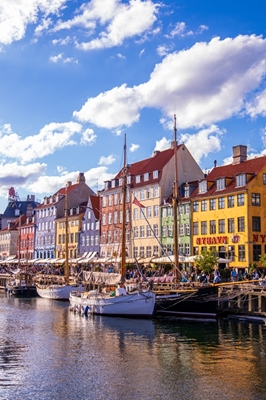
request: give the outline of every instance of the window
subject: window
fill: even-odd
[[[159,195],[159,188],[160,187],[156,186],[154,188],[154,197],[158,197]]]
[[[167,207],[167,215],[168,217],[173,215],[173,208],[171,207]]]
[[[224,197],[220,197],[219,199],[218,197],[218,208],[220,209],[224,209],[225,207],[225,198]]]
[[[199,210],[199,202],[197,201],[196,200],[193,204],[193,210],[194,212],[198,212]]]
[[[147,246],[146,249],[146,256],[147,258],[151,258],[152,255],[151,250],[151,246]]]
[[[145,226],[140,226],[140,236],[141,238],[145,237]]]
[[[141,189],[140,192],[140,200],[144,200],[145,198],[145,194],[144,189]]]
[[[187,223],[185,225],[185,235],[189,236],[190,234],[190,225],[191,224]]]
[[[144,246],[140,246],[140,257],[143,258],[144,258],[145,254],[144,253]]]
[[[114,205],[117,205],[118,203],[118,193],[115,193],[114,196]]]
[[[207,181],[203,180],[205,181],[200,182],[199,185],[199,193],[206,193],[207,191]]]
[[[134,237],[134,238],[138,238],[138,227],[134,227],[133,233]]]
[[[152,235],[152,231],[150,225],[147,225],[146,228],[146,235],[147,237],[151,237]]]
[[[238,257],[239,261],[245,261],[245,246],[243,245],[239,245],[238,248]]]
[[[137,258],[138,256],[138,247],[133,247],[133,254],[134,258]]]
[[[261,250],[261,245],[253,245],[253,261],[258,261],[260,260]]]
[[[156,246],[153,246],[153,254],[154,256],[158,256],[159,252],[159,248],[156,244]]]
[[[112,224],[112,213],[108,213],[108,224]]]
[[[210,234],[216,234],[216,222],[215,220],[211,220],[210,223]]]
[[[137,175],[136,178],[136,183],[140,183],[141,179],[140,180],[140,175]]]
[[[210,210],[215,210],[216,208],[216,199],[210,199],[209,204]]]
[[[114,213],[114,224],[117,224],[118,220],[118,215],[116,210]]]
[[[244,217],[238,217],[238,232],[244,232],[245,230]]]
[[[241,175],[237,175],[236,178],[236,186],[238,187],[245,186],[246,184],[246,174],[239,174]]]
[[[168,225],[167,228],[168,233],[168,237],[173,237],[173,225]]]
[[[180,215],[184,214],[184,209],[182,205],[181,205],[179,206],[178,207],[178,214]]]
[[[103,207],[106,207],[106,196],[103,196],[102,199],[102,203]]]
[[[229,208],[233,208],[234,206],[234,196],[228,196],[227,201],[227,207]]]
[[[167,226],[162,226],[162,237],[167,237]]]
[[[189,186],[185,186],[184,189],[184,197],[187,197],[185,198],[189,197]]]
[[[193,233],[194,235],[198,235],[199,233],[199,226],[198,222],[194,222],[193,225]]]
[[[139,211],[136,207],[133,211],[133,216],[134,220],[138,220],[139,219],[139,215],[138,211]]]
[[[185,214],[190,214],[190,205],[189,204],[185,204]]]
[[[187,244],[185,244],[185,254],[186,256],[190,255],[190,246],[187,242]]]
[[[184,225],[183,224],[179,224],[178,228],[179,226],[179,235],[182,236],[184,235]]]
[[[202,234],[207,234],[207,221],[202,221],[201,224],[201,234],[204,235]]]
[[[152,210],[151,206],[148,206],[146,209],[146,216],[147,218],[151,218],[152,216]]]
[[[159,233],[159,229],[158,224],[154,224],[153,227],[153,231],[155,236],[158,237]]]
[[[149,179],[149,173],[145,173],[144,176],[144,181],[148,181]]]
[[[260,232],[261,230],[261,218],[256,216],[252,216],[252,230],[256,232]]]
[[[234,233],[235,231],[234,218],[229,218],[228,221],[228,233]]]
[[[105,225],[106,225],[106,214],[103,214],[102,217],[102,224]]]
[[[225,189],[225,178],[219,178],[218,180],[217,178],[216,185],[217,190],[221,190]]]
[[[258,193],[252,193],[252,205],[255,206],[260,206],[260,194]]]
[[[154,205],[153,208],[153,213],[154,217],[158,217],[159,215],[159,206],[158,205]]]
[[[154,171],[153,172],[153,179],[157,179],[158,177],[158,170]]]
[[[152,197],[151,188],[147,188],[146,193],[146,197],[147,199]]]
[[[167,214],[167,210],[168,209],[164,208],[162,210],[162,217],[165,218]]]
[[[218,227],[219,233],[225,233],[225,221],[224,219],[220,219],[219,221],[218,219]]]
[[[108,198],[108,206],[112,206],[112,195],[109,195]]]
[[[244,204],[244,194],[238,194],[237,197],[237,205],[239,206],[243,206]]]
[[[207,200],[202,200],[201,203],[201,211],[207,211]]]

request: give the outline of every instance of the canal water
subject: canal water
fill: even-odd
[[[262,325],[242,323],[223,320],[216,323],[198,323],[163,320],[135,320],[95,316],[83,317],[68,310],[68,303],[47,300],[39,298],[29,299],[16,299],[0,294],[0,399],[47,400],[52,399],[132,400],[147,399],[182,400],[219,399],[248,400],[265,398],[266,388],[266,327]]]

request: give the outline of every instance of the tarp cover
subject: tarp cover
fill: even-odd
[[[104,283],[108,285],[117,285],[121,280],[121,274],[117,273],[93,272],[95,271],[83,271],[83,278],[85,282],[102,283]]]

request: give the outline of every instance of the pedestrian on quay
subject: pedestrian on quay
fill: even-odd
[[[214,281],[212,282],[216,283],[220,283],[221,281],[220,273],[219,271],[219,267],[216,265],[214,268]]]

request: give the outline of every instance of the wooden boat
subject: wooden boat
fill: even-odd
[[[122,211],[122,223],[121,264],[120,263],[121,277],[118,273],[117,281],[115,281],[115,290],[113,291],[100,290],[100,285],[98,289],[82,293],[78,292],[71,292],[69,297],[71,309],[81,311],[87,314],[89,313],[113,316],[134,317],[148,317],[153,314],[155,302],[155,295],[151,290],[141,288],[130,293],[124,288],[126,271],[126,242],[125,237],[126,193],[126,137],[125,135],[124,150],[124,160],[123,177],[122,194],[123,198]],[[109,278],[113,275],[108,273]]]
[[[31,275],[25,271],[20,271],[22,270],[18,269],[12,272],[14,273],[6,283],[6,289],[5,289],[8,295],[11,295],[15,297],[35,297],[39,294],[37,294],[36,286],[34,283]]]

